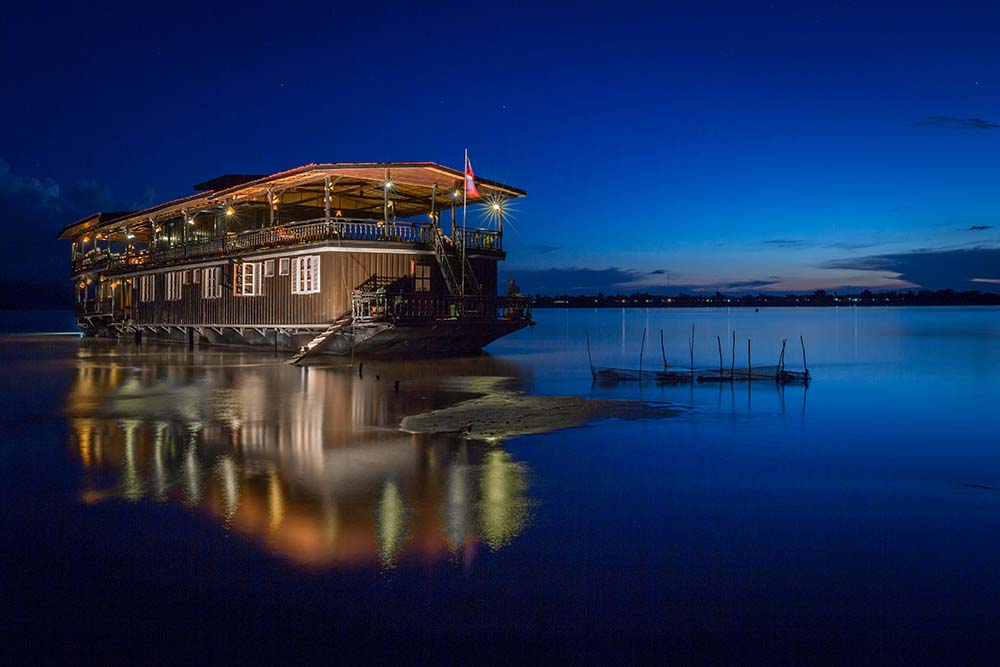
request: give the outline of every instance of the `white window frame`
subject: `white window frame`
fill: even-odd
[[[205,267],[202,272],[203,277],[202,284],[202,296],[206,299],[214,299],[222,297],[221,273],[221,266]]]
[[[273,259],[263,261],[263,277],[273,277],[275,274],[275,263]]]
[[[156,274],[147,274],[140,276],[139,286],[140,294],[140,302],[151,302],[155,301]]]
[[[233,283],[234,295],[244,297],[258,296],[262,295],[262,283],[261,279],[262,269],[262,264],[259,262],[242,262],[234,265],[234,279]]]
[[[191,280],[193,284],[200,284],[200,269],[193,269],[191,272]]]
[[[286,257],[279,259],[279,264],[278,275],[289,275],[290,271],[290,258]]]
[[[165,301],[179,301],[182,297],[183,271],[174,271],[165,273]]]
[[[298,295],[319,293],[321,285],[320,278],[320,255],[308,255],[293,258],[291,269],[292,286],[291,292]]]

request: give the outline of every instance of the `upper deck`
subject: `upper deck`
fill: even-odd
[[[110,275],[152,268],[169,267],[197,261],[238,256],[275,249],[329,242],[348,248],[397,249],[429,249],[433,247],[436,230],[432,223],[404,222],[385,223],[366,220],[334,218],[328,220],[321,218],[213,237],[190,240],[157,251],[134,246],[116,250],[95,248],[72,258],[73,275],[98,270]],[[463,243],[467,252],[492,255],[500,259],[504,258],[501,233],[497,230],[470,228],[457,228],[450,236],[441,235],[444,245],[458,253]]]
[[[432,163],[338,163],[306,166],[268,176],[229,175],[195,186],[199,193],[140,211],[92,215],[69,225],[59,236],[72,241],[72,266],[74,275],[85,272],[119,273],[181,264],[206,259],[240,256],[273,248],[326,243],[358,248],[433,249],[448,253],[473,252],[503,258],[502,235],[508,200],[523,196],[525,191],[483,179],[475,179],[480,196],[469,198],[468,226],[461,224],[458,210],[466,199],[462,172]]]

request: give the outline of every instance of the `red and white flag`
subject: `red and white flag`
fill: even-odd
[[[466,149],[465,158],[465,189],[466,197],[479,197],[479,194],[475,184],[475,176],[468,156],[468,152]]]

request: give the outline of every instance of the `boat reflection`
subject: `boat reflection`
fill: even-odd
[[[452,437],[403,434],[395,428],[405,415],[446,405],[501,383],[522,389],[531,380],[517,367],[488,358],[447,361],[447,378],[429,361],[395,365],[385,363],[367,368],[363,377],[348,366],[298,369],[257,353],[205,352],[144,345],[141,350],[103,341],[86,341],[80,348],[75,365],[75,380],[67,398],[70,450],[86,470],[82,501],[94,504],[114,499],[179,503],[217,518],[225,527],[260,542],[275,553],[305,567],[376,565],[389,569],[402,561],[451,559],[470,565],[479,548],[500,549],[510,544],[524,529],[530,514],[528,470],[499,447]]]

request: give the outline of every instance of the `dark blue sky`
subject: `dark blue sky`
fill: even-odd
[[[65,275],[68,250],[52,237],[68,220],[93,210],[143,205],[189,193],[192,184],[223,173],[267,173],[314,161],[433,160],[459,167],[467,146],[478,174],[528,189],[507,234],[510,270],[529,291],[665,289],[788,290],[848,287],[1000,288],[1000,10],[942,6],[873,8],[853,3],[807,9],[797,4],[707,3],[657,7],[619,3],[444,5],[329,2],[278,6],[131,3],[117,7],[8,6],[1,26],[0,199],[9,243],[27,249],[0,269],[0,280],[44,280]]]

